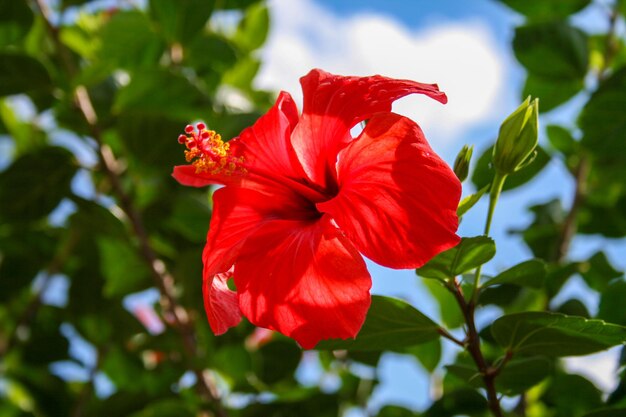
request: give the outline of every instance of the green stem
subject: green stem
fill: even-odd
[[[485,235],[489,235],[489,233],[496,205],[502,190],[507,175],[496,172],[496,174],[493,180],[490,191],[490,199],[488,212],[484,232]]]
[[[491,185],[489,197],[489,206],[484,231],[484,235],[488,236],[490,231],[493,215],[507,175],[497,172],[496,173]],[[479,284],[482,266],[480,266],[476,269],[472,294],[472,301],[474,304],[478,295]]]

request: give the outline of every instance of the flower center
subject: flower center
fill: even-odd
[[[230,144],[222,140],[220,135],[212,130],[207,130],[205,123],[198,123],[195,128],[189,124],[185,128],[186,135],[179,135],[178,142],[186,146],[185,155],[186,160],[192,164],[195,168],[197,173],[205,173],[212,174],[222,173],[227,175],[240,174],[244,174],[248,171],[243,166],[244,158],[235,156],[230,153]]]

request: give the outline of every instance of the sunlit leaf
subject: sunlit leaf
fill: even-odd
[[[551,356],[567,356],[584,355],[604,350],[614,346],[626,343],[626,328],[599,320],[589,320],[581,317],[567,316],[562,314],[545,312],[527,312],[502,316],[494,322],[491,329],[495,339],[500,345],[517,353],[532,354]]]
[[[534,288],[540,288],[543,286],[546,270],[544,262],[538,259],[534,259],[520,263],[499,274],[494,278],[489,280],[481,285],[484,287],[503,284],[512,284],[520,286],[526,286]]]
[[[493,240],[486,236],[475,236],[477,237],[462,238],[461,242],[456,246],[436,256],[423,266],[415,271],[418,275],[426,278],[447,279],[454,277],[471,270],[489,261],[495,254],[496,249]]]

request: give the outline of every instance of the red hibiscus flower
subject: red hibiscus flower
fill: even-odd
[[[382,265],[393,268],[418,268],[438,253],[458,243],[456,210],[461,190],[460,184],[452,171],[431,149],[419,127],[410,119],[390,112],[393,101],[412,93],[424,94],[442,103],[448,101],[437,86],[379,76],[363,77],[336,76],[320,70],[313,70],[301,80],[304,99],[303,111],[300,116],[290,94],[282,92],[272,108],[236,138],[224,143],[218,135],[198,123],[197,132],[189,125],[178,140],[187,146],[186,156],[191,165],[176,166],[172,175],[182,184],[198,187],[213,184],[225,185],[214,193],[214,211],[203,255],[203,295],[208,320],[214,333],[221,334],[239,322],[243,313],[253,324],[278,331],[294,339],[304,348],[312,348],[322,339],[355,337],[363,323],[370,304],[371,279],[361,254]],[[368,125],[355,139],[350,132],[355,125],[366,120]],[[226,281],[232,277],[237,291],[229,290]]]

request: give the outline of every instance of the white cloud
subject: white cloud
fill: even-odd
[[[289,91],[297,100],[301,100],[299,78],[315,66],[338,74],[361,75],[378,74],[436,84],[448,95],[449,101],[445,106],[423,97],[413,96],[400,100],[393,109],[416,120],[424,129],[429,137],[449,144],[457,140],[467,129],[496,121],[502,116],[500,109],[504,90],[505,66],[491,34],[484,24],[477,21],[446,23],[417,30],[410,29],[392,18],[373,14],[358,14],[351,16],[337,16],[310,0],[271,0],[270,7],[272,22],[270,37],[262,52],[263,65],[256,81],[258,87],[268,89]]]

